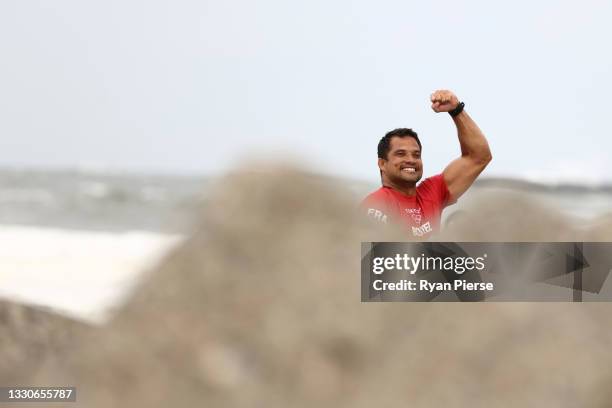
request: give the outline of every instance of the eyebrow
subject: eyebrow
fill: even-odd
[[[405,149],[398,149],[394,151],[393,152],[393,153],[404,152],[408,152],[409,150]],[[418,149],[413,149],[415,150],[410,150],[411,151],[409,152],[416,153],[420,153],[422,152]]]

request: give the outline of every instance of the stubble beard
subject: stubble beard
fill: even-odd
[[[422,174],[418,174],[418,176],[414,179],[407,179],[400,176],[401,175],[390,177],[388,176],[386,177],[389,183],[396,186],[406,188],[416,188],[417,183],[421,180],[422,176]]]

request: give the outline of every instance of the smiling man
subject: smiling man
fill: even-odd
[[[381,175],[382,187],[369,195],[362,201],[362,207],[370,217],[386,223],[391,222],[405,226],[413,237],[420,239],[430,237],[439,227],[442,210],[447,206],[455,202],[470,186],[491,160],[492,156],[485,136],[464,109],[464,103],[460,102],[453,92],[446,90],[437,90],[431,96],[432,109],[436,112],[448,112],[457,127],[461,156],[450,163],[442,173],[426,179],[417,185],[423,174],[423,165],[421,157],[422,146],[417,134],[412,129],[400,128],[387,133],[378,143],[378,165]]]

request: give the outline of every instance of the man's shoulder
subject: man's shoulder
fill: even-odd
[[[365,197],[362,201],[363,204],[367,203],[384,201],[389,199],[393,196],[389,193],[388,189],[383,186],[372,192]]]
[[[366,196],[366,198],[371,197],[385,196],[386,194],[386,190],[384,186],[382,186],[377,189],[373,191]]]
[[[431,186],[435,186],[443,184],[446,185],[444,179],[443,175],[444,174],[440,173],[433,176],[431,176],[421,181],[417,187],[417,189],[420,188],[426,188]]]
[[[417,187],[417,193],[422,199],[440,201],[445,206],[454,203],[450,196],[446,182],[442,173],[424,179]]]
[[[362,201],[360,207],[368,216],[378,221],[385,223],[387,223],[390,215],[389,214],[393,213],[393,197],[388,188],[381,187],[367,195]]]

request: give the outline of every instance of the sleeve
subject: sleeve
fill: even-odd
[[[420,193],[425,197],[437,203],[442,208],[454,204],[456,201],[451,195],[444,179],[443,174],[439,174],[426,179],[419,185]]]

